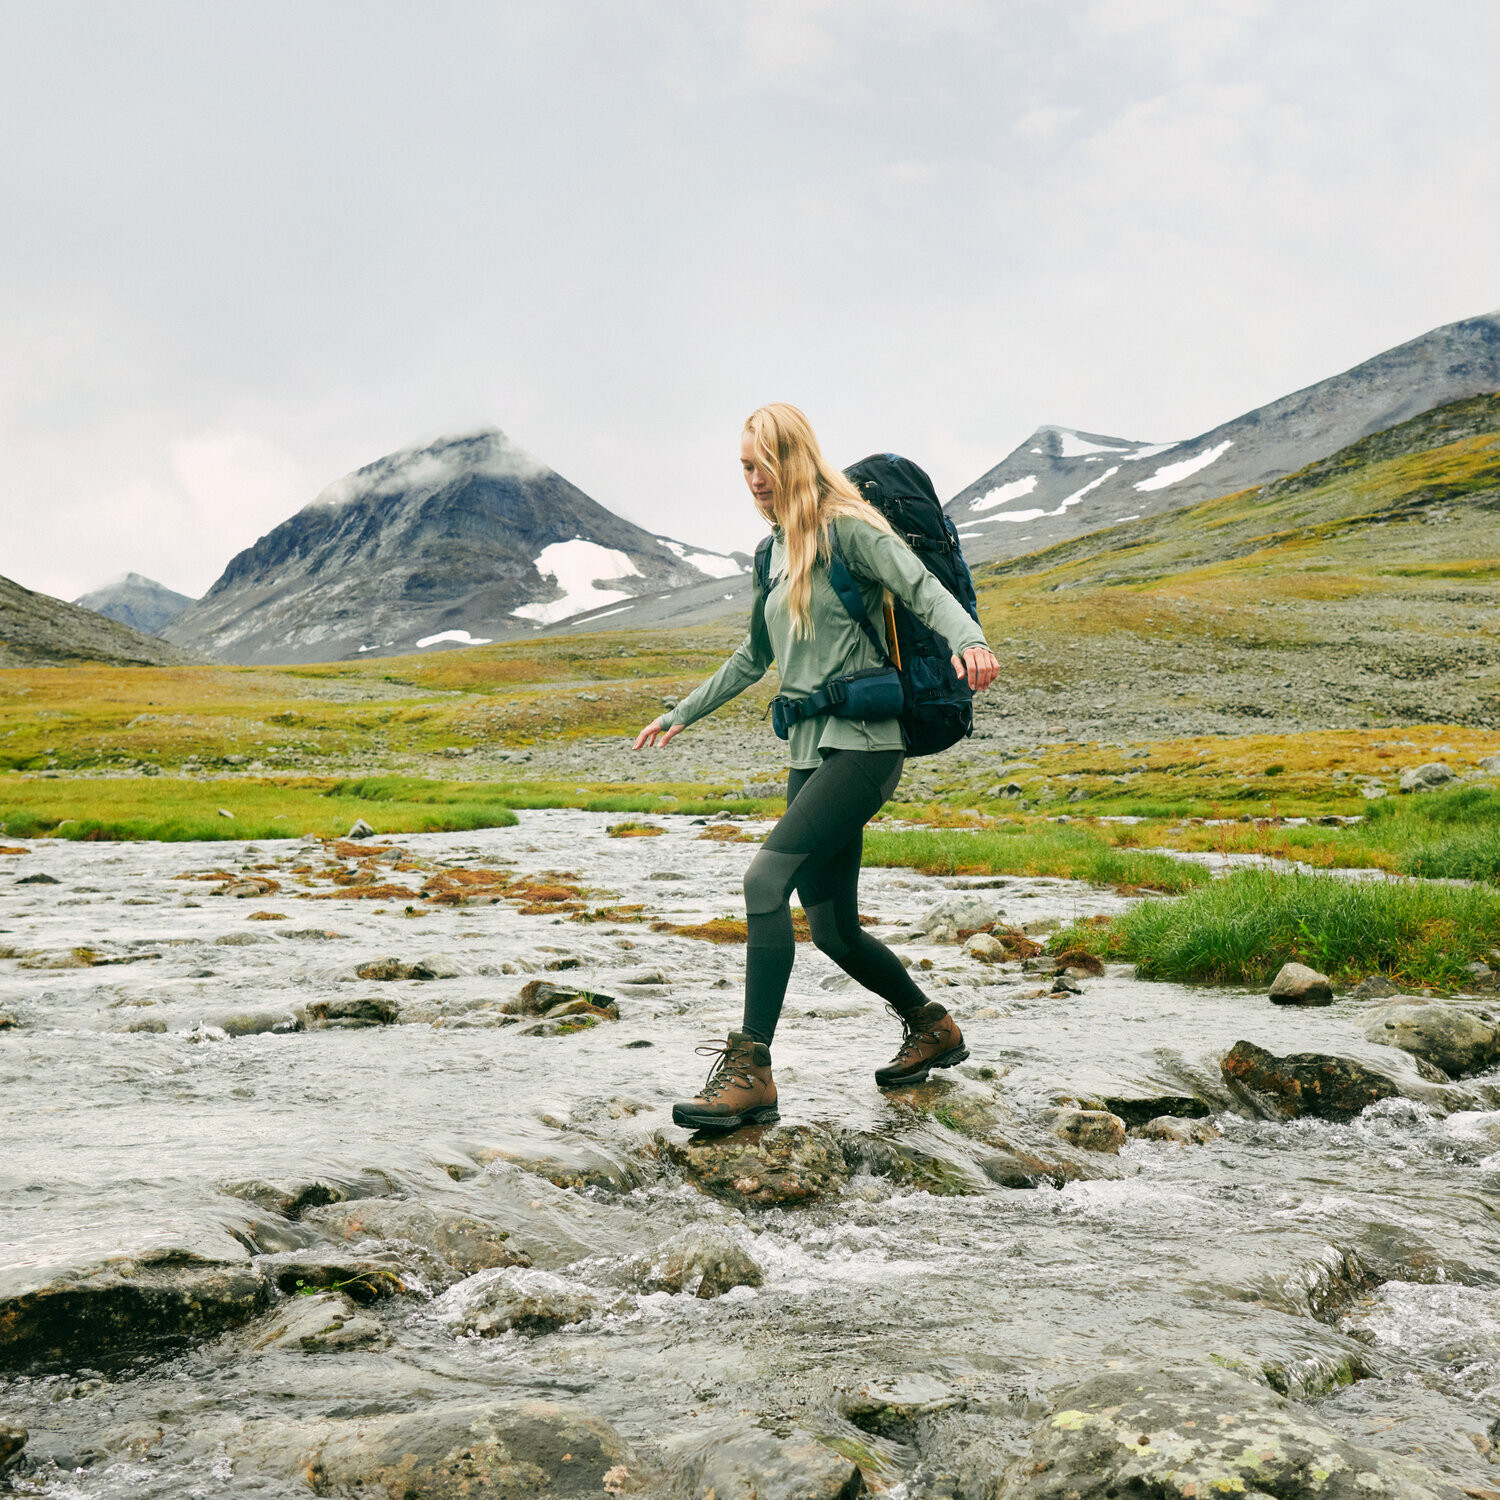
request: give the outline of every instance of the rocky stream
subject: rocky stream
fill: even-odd
[[[1178,986],[1053,962],[1028,942],[1057,922],[1120,910],[1130,897],[1054,879],[940,880],[897,869],[865,872],[864,911],[962,1021],[971,1061],[916,1088],[881,1094],[870,1077],[900,1040],[896,1021],[810,946],[802,946],[775,1052],[781,1124],[710,1141],[671,1126],[670,1102],[697,1089],[707,1064],[693,1049],[738,1022],[742,948],[729,940],[756,823],[658,817],[659,834],[611,836],[609,816],[560,809],[522,813],[517,828],[331,843],[95,844],[12,840],[0,858],[0,1487],[48,1497],[654,1496],[725,1500],[831,1497],[1377,1497],[1500,1497],[1500,1013],[1485,1004],[1338,998],[1327,1004],[1272,1004],[1264,992]]]

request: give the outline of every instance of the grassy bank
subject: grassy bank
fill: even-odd
[[[0,830],[12,837],[56,836],[78,840],[208,840],[342,835],[361,817],[382,833],[456,831],[515,825],[515,813],[489,788],[472,784],[433,782],[415,778],[385,777],[358,779],[306,778],[291,779],[245,778],[207,783],[165,778],[36,781],[0,780]]]
[[[986,830],[872,829],[865,835],[865,865],[910,867],[931,875],[972,875],[1003,874],[1071,878],[1120,889],[1175,893],[1193,889],[1211,878],[1203,868],[1168,856],[1119,847],[1110,842],[1107,834],[1079,824],[1059,825],[1041,822],[1029,825],[1009,824]]]
[[[1267,983],[1285,961],[1302,962],[1346,984],[1378,972],[1405,986],[1462,987],[1469,961],[1490,960],[1500,945],[1500,893],[1491,890],[1431,884],[1417,880],[1353,882],[1331,876],[1241,870],[1172,901],[1149,901],[1106,923],[1080,924],[1054,936],[1053,948],[1082,948],[1103,958],[1134,961],[1141,976],[1186,982]]]

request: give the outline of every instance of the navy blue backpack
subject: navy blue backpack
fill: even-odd
[[[973,733],[973,691],[953,673],[947,642],[909,612],[899,600],[894,602],[895,652],[889,654],[867,611],[858,587],[835,548],[828,578],[848,613],[900,675],[904,703],[899,718],[908,756],[933,755]],[[928,474],[915,463],[896,454],[870,456],[843,471],[865,499],[880,511],[928,569],[977,623],[977,597],[955,528],[942,509]],[[758,544],[753,562],[758,604],[762,605],[770,588],[769,561],[772,539],[767,536]]]

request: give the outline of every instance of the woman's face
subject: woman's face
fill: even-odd
[[[769,506],[772,495],[772,483],[770,478],[760,466],[755,450],[753,434],[747,430],[742,433],[741,448],[741,459],[742,469],[748,488],[758,503]]]

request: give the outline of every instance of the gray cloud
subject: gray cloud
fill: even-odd
[[[650,528],[720,549],[747,546],[757,533],[734,459],[740,420],[764,399],[804,404],[838,459],[898,447],[925,462],[952,493],[1043,422],[1155,441],[1186,436],[1438,324],[1500,304],[1495,6],[1440,0],[1418,11],[1390,0],[1003,0],[785,0],[545,4],[140,0],[52,0],[5,8],[0,43],[11,67],[0,116],[0,573],[66,596],[129,568],[197,594],[234,553],[353,469],[436,434],[496,424],[597,498]]]

